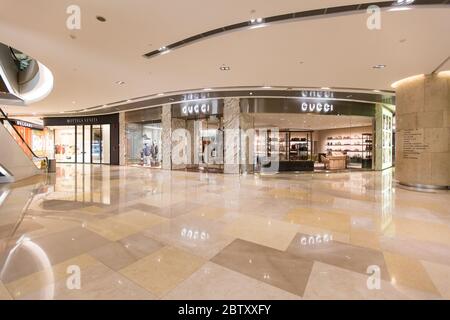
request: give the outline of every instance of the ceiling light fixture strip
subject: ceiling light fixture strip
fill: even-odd
[[[179,41],[164,47],[164,50],[155,50],[148,53],[144,54],[144,58],[150,58],[167,52],[174,49],[182,47],[202,39],[204,39],[218,34],[254,26],[258,24],[265,24],[311,17],[315,17],[334,14],[356,12],[362,10],[367,10],[368,7],[375,5],[381,8],[393,7],[397,7],[400,5],[444,5],[449,4],[450,0],[416,0],[411,4],[404,4],[392,0],[390,1],[381,1],[369,3],[332,7],[298,12],[262,18],[252,20],[234,24],[204,32]]]

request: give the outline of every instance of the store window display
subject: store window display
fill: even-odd
[[[127,126],[127,163],[130,165],[134,165],[155,168],[160,168],[161,166],[162,155],[161,148],[161,136],[162,130],[161,123],[129,123]]]

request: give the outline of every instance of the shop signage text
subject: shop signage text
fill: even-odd
[[[301,105],[300,110],[303,112],[307,112],[314,113],[312,112],[321,113],[330,113],[334,111],[334,106],[333,104],[325,103],[311,103],[303,102]]]
[[[67,120],[67,124],[94,124],[99,122],[99,118],[97,117],[88,117],[84,118],[68,118]]]
[[[34,129],[37,130],[43,130],[43,126],[37,124],[31,123],[21,120],[11,120],[12,123],[17,126]]]
[[[305,98],[334,98],[334,93],[329,91],[310,91],[305,90],[301,91],[301,96]]]
[[[183,115],[187,116],[191,115],[195,115],[210,114],[211,112],[211,105],[209,104],[196,104],[192,105],[186,105],[182,106],[181,110]]]

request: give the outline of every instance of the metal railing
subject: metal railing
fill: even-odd
[[[8,117],[6,113],[0,108],[0,121],[11,135],[14,139],[31,161],[35,164],[38,169],[44,170],[48,168],[49,161],[47,157],[40,157],[36,155],[26,141],[15,127],[11,122]]]

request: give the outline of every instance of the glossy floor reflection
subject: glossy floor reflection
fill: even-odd
[[[263,176],[232,176],[152,170],[140,168],[78,165],[59,165],[56,174],[36,178],[11,186],[0,186],[0,299],[450,299],[450,193],[419,193],[393,187],[393,171]],[[368,270],[379,270],[379,288],[375,275],[367,274]]]

